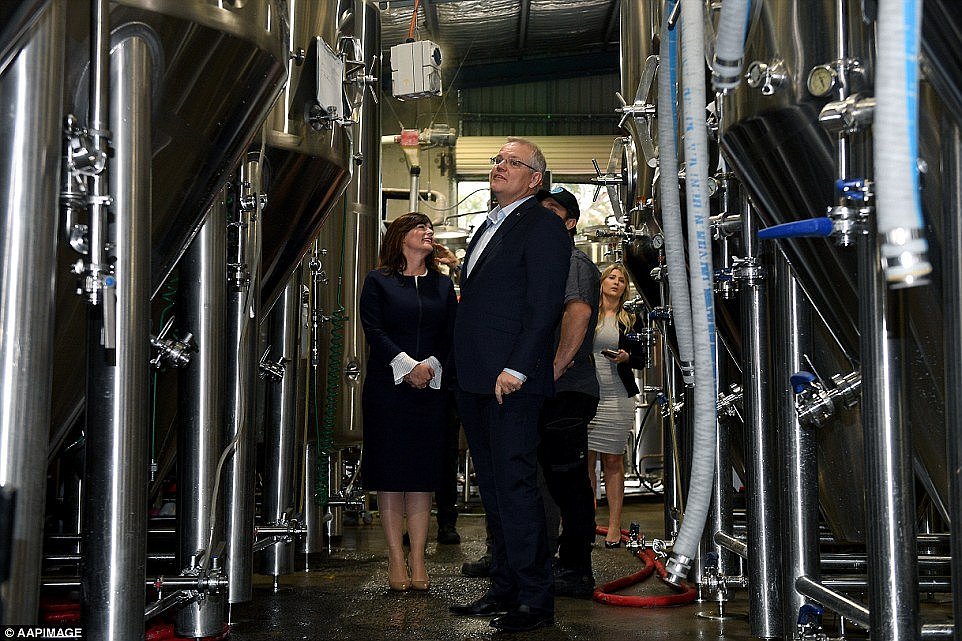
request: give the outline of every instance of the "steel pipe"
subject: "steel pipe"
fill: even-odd
[[[79,563],[84,559],[83,555],[78,553],[67,553],[63,554],[43,554],[43,561],[46,563]],[[147,561],[177,561],[177,555],[172,552],[153,552],[146,555]]]
[[[869,630],[870,620],[869,609],[862,604],[855,601],[842,594],[830,589],[818,581],[806,576],[796,578],[795,589],[801,594],[814,600],[864,628]]]
[[[112,246],[115,259],[117,340],[115,349],[104,349],[101,339],[109,306],[89,307],[88,338],[87,427],[83,543],[84,550],[82,615],[87,640],[126,641],[144,636],[143,618],[146,545],[149,393],[148,388],[150,215],[152,63],[147,43],[139,37],[129,37],[116,45],[111,58],[111,120],[114,124],[114,160],[110,177],[114,217]]]
[[[842,554],[822,553],[820,560],[822,570],[848,570],[857,571],[864,570],[869,564],[865,554]],[[951,562],[951,556],[929,556],[923,555],[918,558],[917,563],[919,568],[944,570]]]
[[[751,634],[756,637],[773,638],[782,636],[781,605],[781,551],[778,526],[778,483],[776,471],[776,434],[769,420],[771,413],[769,336],[767,287],[759,262],[760,249],[757,237],[758,218],[744,194],[741,199],[742,238],[744,258],[740,272],[744,275],[738,284],[741,303],[743,357],[743,406],[747,445],[746,450],[748,545],[751,551],[747,558],[748,587],[750,604],[749,619]]]
[[[321,509],[315,496],[315,488],[317,484],[317,442],[312,440],[306,443],[304,451],[304,504],[303,515],[305,535],[302,541],[301,551],[307,554],[322,552],[324,548],[324,528],[327,509]],[[316,390],[309,390],[308,394],[316,393]]]
[[[218,460],[224,449],[223,439],[225,382],[225,337],[223,329],[225,314],[227,271],[225,198],[223,193],[211,207],[205,221],[181,260],[178,299],[177,324],[181,337],[189,332],[196,336],[197,350],[179,374],[178,506],[179,534],[178,552],[180,568],[188,568],[190,560],[199,551],[204,550],[204,568],[209,567],[214,548],[224,540],[223,495],[217,473]],[[193,602],[177,611],[175,625],[176,634],[194,639],[221,633],[226,613],[223,595]]]
[[[715,543],[744,559],[749,558],[748,545],[743,541],[723,532],[719,531],[714,534],[713,539]]]
[[[955,621],[962,621],[962,394],[957,393],[962,386],[962,311],[957,303],[944,306],[946,328],[945,333],[946,377],[945,384],[947,465],[950,489],[950,516],[951,539],[953,612]],[[943,124],[942,173],[945,186],[943,206],[945,227],[942,277],[944,281],[943,300],[962,301],[962,189],[958,188],[962,180],[962,135],[958,124],[947,118]]]
[[[62,2],[51,2],[39,17],[31,37],[0,75],[0,105],[4,114],[0,129],[0,266],[3,287],[0,291],[0,491],[15,501],[10,512],[12,537],[9,573],[0,596],[0,624],[29,625],[37,624],[45,490],[47,441],[49,432],[54,324],[54,285],[56,265],[57,182],[61,141],[60,104],[63,80],[65,13]]]
[[[793,391],[789,382],[791,375],[802,368],[802,355],[811,351],[811,310],[803,303],[803,294],[790,266],[780,252],[775,255],[775,278],[776,306],[774,366],[772,380],[776,387],[781,493],[780,523],[782,536],[782,630],[786,638],[796,638],[796,622],[799,610],[806,602],[796,587],[798,577],[818,577],[819,569],[818,533],[817,454],[814,434],[799,422],[795,409]]]
[[[868,586],[868,578],[864,575],[829,575],[823,577],[820,583],[827,588],[842,591],[857,591],[864,592]],[[926,593],[946,593],[951,591],[950,577],[928,577],[920,577],[917,590]]]
[[[919,634],[916,552],[916,528],[911,436],[902,414],[901,341],[898,335],[899,303],[894,294],[890,299],[880,264],[878,236],[872,230],[858,236],[858,275],[861,369],[863,373],[861,415],[865,458],[866,512],[873,522],[866,530],[871,623],[877,637],[889,641],[915,641]]]
[[[94,152],[106,154],[110,145],[110,122],[116,122],[111,116],[112,104],[110,100],[111,72],[109,0],[91,0],[89,99],[88,126],[90,131]],[[107,246],[109,241],[108,200],[110,181],[109,173],[106,165],[103,170],[89,177],[89,248],[88,279],[86,293],[91,304],[98,305],[104,303],[103,286],[109,260]],[[108,326],[106,341],[112,340],[111,331]]]
[[[682,512],[682,496],[680,480],[683,475],[680,472],[680,455],[679,430],[681,423],[675,410],[675,395],[679,389],[680,373],[670,352],[670,344],[668,340],[662,340],[663,363],[666,370],[666,384],[665,393],[668,400],[663,417],[663,476],[664,498],[664,531],[666,540],[673,540],[677,534],[680,523],[680,516]]]
[[[706,526],[701,539],[697,566],[701,569],[697,575],[700,584],[704,575],[706,553],[713,552],[717,555],[717,571],[724,576],[732,576],[740,573],[737,560],[731,552],[714,542],[712,536],[714,532],[732,532],[732,499],[733,491],[729,426],[721,421],[715,420],[716,437],[713,444],[715,451],[713,459],[714,463],[714,478],[711,490],[711,502]],[[715,595],[719,600],[726,599],[725,593],[719,592]]]
[[[944,623],[938,624],[922,624],[921,637],[924,639],[953,639],[955,632],[955,628],[954,624]]]
[[[300,292],[299,277],[291,278],[271,314],[271,357],[283,359],[283,378],[270,384],[269,397],[270,411],[265,438],[267,468],[265,478],[263,511],[265,521],[270,525],[278,525],[287,521],[287,513],[294,505],[292,488],[293,476],[295,431],[294,418],[295,411],[297,328],[300,305]],[[263,572],[276,577],[291,572],[293,546],[282,542],[269,547],[264,554]]]
[[[191,593],[182,590],[178,590],[173,593],[166,596],[148,605],[145,610],[144,615],[144,620],[147,621],[173,608],[186,604],[196,602],[199,596],[197,593]]]
[[[246,265],[246,283],[241,279],[227,292],[226,353],[226,428],[225,443],[235,442],[233,455],[228,459],[224,473],[226,488],[225,522],[227,543],[225,570],[230,580],[228,603],[249,602],[253,597],[252,581],[253,575],[254,476],[256,372],[257,368],[257,326],[260,316],[257,300],[260,289],[261,235],[260,213],[261,209],[261,162],[249,157],[240,168],[240,190],[248,189],[247,200],[234,210],[230,228],[234,231],[233,247],[237,261]]]
[[[181,589],[199,591],[212,590],[216,591],[226,589],[228,580],[225,576],[221,575],[206,577],[178,576],[159,576],[146,579],[143,587],[163,590],[170,589]],[[80,577],[49,577],[42,577],[42,587],[47,588],[76,589],[82,587],[82,581]]]
[[[870,611],[862,604],[852,600],[828,587],[822,582],[815,581],[809,577],[799,577],[796,582],[796,589],[802,594],[812,599],[854,622],[867,631],[871,631],[870,620]],[[925,624],[920,627],[920,638],[953,638],[955,628],[953,624],[940,623],[936,624]]]

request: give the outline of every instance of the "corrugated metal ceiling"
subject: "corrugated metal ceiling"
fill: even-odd
[[[442,66],[449,84],[461,66],[460,74],[470,74],[472,69],[500,64],[597,54],[601,52],[618,52],[618,21],[620,0],[420,0],[417,23],[417,38],[431,40],[440,46],[444,60]],[[404,42],[407,37],[414,4],[412,0],[379,1],[382,12],[382,40],[385,59],[389,56],[390,46]]]

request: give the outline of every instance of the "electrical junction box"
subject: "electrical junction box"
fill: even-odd
[[[441,52],[437,45],[430,41],[423,40],[391,46],[392,90],[393,96],[401,100],[437,96],[442,94],[441,80]]]

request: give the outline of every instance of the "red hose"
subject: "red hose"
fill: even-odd
[[[81,603],[74,601],[57,601],[42,599],[40,604],[41,616],[44,623],[71,623],[80,621],[81,615]],[[193,638],[177,637],[173,624],[159,621],[145,631],[144,641],[189,641]],[[205,637],[200,641],[222,641],[228,638],[230,633],[230,627],[226,625],[221,632],[213,636]]]
[[[616,606],[629,607],[666,607],[686,604],[694,602],[697,597],[697,592],[694,587],[686,583],[680,590],[674,594],[655,596],[631,596],[614,594],[615,591],[620,590],[643,581],[657,571],[659,578],[663,579],[668,575],[662,562],[656,558],[654,553],[649,547],[633,552],[644,564],[641,570],[632,574],[606,583],[596,588],[593,594],[593,599],[597,602]],[[607,534],[607,528],[597,527],[597,534]],[[622,530],[622,542],[627,541],[627,532]],[[679,589],[666,582],[670,588]]]

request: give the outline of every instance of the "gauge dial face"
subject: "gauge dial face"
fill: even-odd
[[[819,97],[827,96],[835,87],[836,81],[836,74],[832,68],[825,66],[817,66],[812,69],[807,80],[807,88],[812,95]]]

